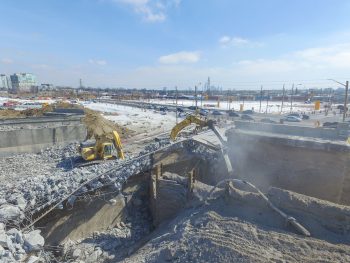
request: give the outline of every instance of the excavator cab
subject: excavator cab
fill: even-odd
[[[112,155],[112,151],[113,147],[112,144],[108,143],[109,144],[105,144],[103,150],[104,148],[103,153],[103,159],[109,159],[113,157]]]

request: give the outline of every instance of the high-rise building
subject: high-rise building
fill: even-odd
[[[12,86],[12,90],[14,93],[23,92],[30,92],[34,89],[33,88],[37,86],[36,76],[30,73],[16,73],[10,76]]]
[[[0,74],[0,89],[10,90],[11,88],[11,83],[9,79],[6,75],[2,74]]]

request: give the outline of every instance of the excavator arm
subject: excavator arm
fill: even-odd
[[[227,144],[220,132],[215,125],[215,121],[211,120],[203,120],[195,116],[191,115],[189,115],[182,121],[176,125],[174,127],[171,132],[170,136],[171,140],[175,140],[177,136],[181,131],[183,129],[188,126],[192,124],[196,124],[201,127],[208,127],[213,131],[220,141],[221,145],[221,150],[227,169],[228,173],[231,177],[233,173],[233,169],[229,158],[227,152]]]
[[[115,131],[113,131],[112,134],[113,138],[113,142],[114,146],[117,151],[118,157],[121,159],[125,159],[124,153],[122,149],[122,145],[121,140],[119,134]]]
[[[191,115],[190,115],[185,118],[185,119],[174,126],[171,132],[170,136],[171,140],[173,140],[174,141],[179,133],[186,127],[192,124],[196,124],[201,127],[203,127],[208,126],[208,125],[207,121],[201,119],[195,116]]]

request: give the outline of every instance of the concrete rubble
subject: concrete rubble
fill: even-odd
[[[80,188],[75,194],[70,196],[67,201],[67,205],[72,207],[77,196],[100,188],[107,184],[112,184],[116,190],[121,189],[122,185],[129,176],[136,174],[150,167],[151,159],[146,155],[169,144],[169,140],[159,140],[149,144],[139,153],[127,156],[126,162],[132,159],[131,163],[125,166],[120,167],[122,162],[118,160],[85,167],[74,167],[74,162],[78,159],[77,150],[78,143],[72,143],[65,147],[55,146],[42,151],[38,154],[20,154],[10,157],[0,159],[0,165],[3,169],[0,172],[0,223],[3,228],[0,233],[0,251],[5,262],[12,262],[20,260],[30,252],[40,251],[44,244],[44,240],[40,234],[40,230],[35,230],[23,233],[17,230],[19,225],[25,221],[30,222],[29,218],[48,207],[56,203],[64,197],[76,190],[82,184],[88,182],[85,186]],[[109,173],[107,173],[95,180],[91,180],[98,175],[117,167],[121,168]],[[198,149],[192,145],[190,148],[194,151],[203,151]],[[65,204],[61,204],[56,208],[60,209],[64,208]],[[177,146],[173,147],[183,147],[183,145]]]
[[[144,146],[140,152],[129,151],[125,161],[115,160],[85,167],[73,167],[78,158],[77,149],[78,143],[72,143],[64,147],[56,146],[44,150],[37,154],[21,154],[0,159],[0,250],[0,262],[69,262],[75,263],[104,262],[282,262],[345,262],[350,261],[349,242],[349,208],[279,189],[269,190],[269,198],[274,198],[274,203],[283,206],[284,211],[301,219],[312,233],[318,232],[309,238],[302,237],[286,226],[286,222],[267,206],[256,193],[236,189],[231,183],[215,191],[211,200],[203,202],[212,188],[211,182],[207,184],[196,179],[191,195],[188,190],[190,184],[186,175],[165,171],[158,181],[157,197],[160,201],[156,205],[163,214],[156,223],[151,207],[152,200],[148,196],[126,191],[123,186],[127,179],[144,171],[149,171],[154,160],[148,154],[168,146],[173,152],[185,148],[191,160],[199,156],[203,163],[216,163],[205,168],[209,177],[218,174],[224,165],[220,154],[193,140],[181,141],[171,145],[168,139],[159,139]],[[49,237],[45,240],[45,230],[33,227],[22,228],[51,206],[58,204],[54,211],[63,218],[63,210],[73,209],[80,197],[85,197],[106,186],[114,195],[103,200],[105,206],[115,206],[120,205],[127,210],[122,220],[108,226],[107,230],[91,231],[88,235],[63,242],[60,247],[49,245]],[[55,255],[50,249],[59,249],[59,257]],[[86,217],[86,211],[84,207],[82,216]],[[163,216],[167,208],[169,213]]]
[[[45,243],[44,238],[40,234],[40,230],[28,231],[24,233],[16,228],[11,228],[8,230],[5,229],[5,225],[1,222],[0,229],[0,262],[20,262],[26,259],[28,254],[38,253],[39,255],[43,248]],[[37,262],[33,259],[38,258],[40,257],[35,257],[35,258],[33,254],[26,262]]]
[[[70,260],[77,263],[80,262],[92,263],[103,262],[115,262],[127,257],[142,238],[150,233],[152,229],[152,221],[147,209],[147,205],[143,200],[135,199],[139,201],[130,203],[128,207],[128,216],[125,222],[121,222],[108,230],[103,232],[95,232],[90,236],[81,240],[69,241],[65,244],[63,254],[63,261]]]
[[[105,172],[119,166],[121,161],[117,160],[87,167],[78,167],[74,168],[74,163],[78,157],[77,154],[77,144],[71,144],[65,147],[53,147],[41,152],[40,154],[24,154],[11,157],[5,158],[0,161],[4,166],[6,173],[1,174],[0,177],[4,179],[0,185],[0,222],[12,221],[18,223],[22,221],[26,212],[37,212],[41,210],[46,206],[51,204],[73,191],[83,183],[89,181],[97,175]],[[87,191],[92,191],[103,186],[104,184],[113,182],[116,188],[120,188],[121,185],[129,175],[139,173],[143,167],[149,165],[149,161],[145,159],[140,159],[117,171],[110,175],[106,175],[97,180],[93,180],[77,192],[77,195]],[[140,156],[166,145],[166,142],[156,142],[146,147]],[[74,195],[68,200],[71,205],[74,201]],[[21,173],[18,175],[17,171],[25,170],[25,174]]]

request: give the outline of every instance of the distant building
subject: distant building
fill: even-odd
[[[42,85],[41,83],[40,90],[41,91],[53,91],[55,88],[53,84],[49,84],[43,83]]]
[[[2,74],[0,74],[0,89],[10,90],[11,88],[11,83],[9,79],[6,75]]]
[[[16,73],[10,76],[12,87],[12,89],[13,93],[24,92],[32,92],[35,87],[37,87],[37,83],[36,76],[30,73]]]

